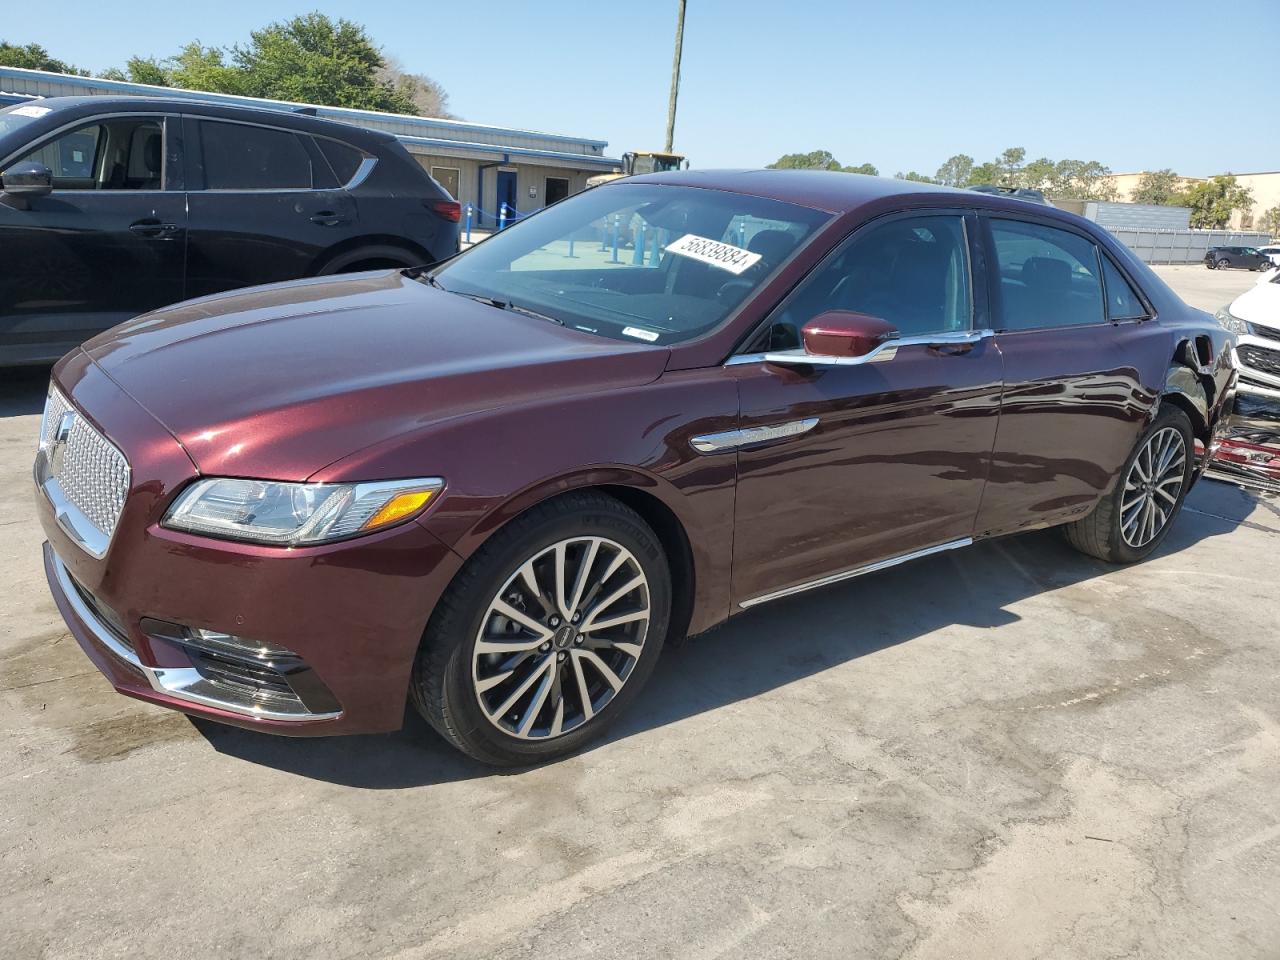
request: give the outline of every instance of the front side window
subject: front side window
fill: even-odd
[[[310,155],[298,137],[291,132],[237,123],[200,121],[202,159],[206,190],[243,190],[310,189],[313,185]]]
[[[676,185],[619,183],[587,191],[541,211],[448,262],[432,276],[443,288],[467,296],[482,297],[541,313],[574,328],[609,338],[666,344],[682,342],[714,329],[798,250],[831,214],[769,199]]]
[[[765,335],[748,346],[748,352],[795,349],[801,345],[800,331],[804,324],[828,310],[851,311],[871,315],[892,323],[903,337],[969,330],[972,313],[970,275],[963,217],[956,215],[936,215],[897,219],[859,231],[847,240],[798,286],[775,314]]]
[[[164,147],[163,120],[148,118],[114,118],[95,121],[59,135],[21,158],[19,162],[40,162],[51,170],[54,190],[162,190]]]
[[[1104,323],[1106,318],[1099,272],[1097,249],[1092,242],[1074,233],[1040,224],[1008,220],[991,220],[991,229],[998,272],[1001,307],[1001,328],[1014,331]]]

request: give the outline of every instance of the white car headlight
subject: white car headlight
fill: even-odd
[[[1234,315],[1230,312],[1229,307],[1224,306],[1217,311],[1215,318],[1225,329],[1231,332],[1242,335],[1251,333],[1250,325],[1245,321]]]
[[[165,515],[162,526],[219,538],[288,547],[318,544],[363,535],[407,520],[421,512],[445,484],[442,478],[432,478],[339,484],[276,482],[246,479],[218,478],[197,481],[182,494]]]

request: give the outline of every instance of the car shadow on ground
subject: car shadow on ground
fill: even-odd
[[[0,418],[37,414],[42,412],[51,370],[49,365],[11,368],[0,367]]]
[[[604,738],[587,751],[767,692],[950,625],[995,628],[1019,620],[1011,608],[1023,599],[1102,576],[1116,568],[1073,551],[1056,531],[1043,531],[987,542],[774,603],[742,615],[708,633],[667,648],[645,692]],[[463,757],[436,735],[419,717],[407,710],[405,729],[389,735],[294,739],[272,736],[197,720],[198,729],[218,752],[306,777],[366,789],[397,789],[520,772],[494,770]],[[1187,501],[1206,508],[1185,510],[1158,553],[1173,554],[1235,529],[1250,510],[1250,496],[1215,483],[1205,498],[1203,481]]]

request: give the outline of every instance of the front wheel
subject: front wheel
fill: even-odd
[[[414,669],[410,693],[419,712],[444,737],[469,756],[494,765],[515,766],[539,763],[571,752],[601,733],[636,697],[655,666],[668,629],[671,589],[668,563],[658,537],[637,513],[608,495],[588,492],[565,495],[535,508],[508,524],[472,557],[441,600],[429,624]]]
[[[1216,265],[1218,269],[1228,269],[1231,265],[1230,261],[1226,258],[1222,258],[1218,260]]]
[[[1077,550],[1113,563],[1133,563],[1148,557],[1162,542],[1181,507],[1192,479],[1194,440],[1189,419],[1183,411],[1172,405],[1162,405],[1154,421],[1144,432],[1123,468],[1115,489],[1100,501],[1089,515],[1063,527],[1066,538]]]

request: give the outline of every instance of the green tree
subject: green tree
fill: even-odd
[[[794,153],[784,155],[774,162],[767,166],[771,169],[811,169],[835,171],[842,169],[841,165],[828,150],[815,150],[807,153]]]
[[[843,172],[862,174],[872,176],[878,176],[879,172],[877,167],[870,163],[865,163],[855,166],[848,166],[840,168]]]
[[[0,66],[4,66],[86,76],[87,72],[72,65],[52,57],[44,47],[38,44],[16,45],[0,39]]]
[[[1113,201],[1118,195],[1110,168],[1097,161],[1085,161],[1066,159],[1057,162],[1047,183],[1045,193],[1053,199],[1067,199]]]
[[[249,43],[228,48],[207,47],[194,40],[175,56],[164,60],[134,56],[123,70],[109,71],[110,77],[171,87],[354,108],[413,114],[419,111],[446,117],[447,93],[427,76],[406,74],[398,64],[389,64],[362,26],[345,19],[334,20],[318,11],[269,25],[251,33]]]
[[[951,157],[940,166],[935,175],[935,179],[939,184],[956,187],[962,187],[970,184],[970,178],[974,168],[974,160],[971,156],[960,154]]]
[[[1145,204],[1166,205],[1171,204],[1181,191],[1181,178],[1171,169],[1166,169],[1143,173],[1130,197],[1131,202]]]
[[[988,162],[972,168],[967,182],[963,186],[993,185],[999,182],[1001,175],[1001,170],[996,162]]]
[[[1053,178],[1056,167],[1055,162],[1046,157],[1041,157],[1028,163],[1018,172],[1015,185],[1044,191]]]
[[[1195,184],[1177,196],[1175,205],[1191,207],[1190,226],[1199,229],[1221,229],[1227,226],[1233,213],[1238,209],[1249,210],[1253,202],[1252,191],[1238,184],[1234,176],[1226,174]]]
[[[1273,237],[1280,236],[1280,206],[1276,206],[1267,210],[1260,215],[1258,225],[1259,229],[1269,232]]]
[[[995,162],[1000,172],[1000,182],[1006,186],[1017,186],[1018,178],[1026,152],[1023,147],[1012,147],[1004,150]]]
[[[935,179],[925,175],[921,174],[915,171],[910,171],[905,173],[899,172],[894,175],[896,179],[915,182],[930,183],[936,183]]]

